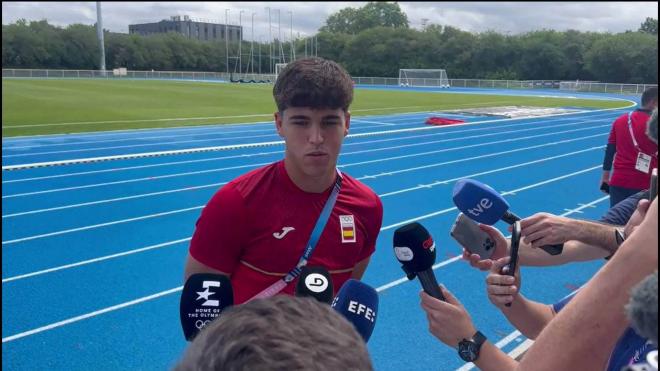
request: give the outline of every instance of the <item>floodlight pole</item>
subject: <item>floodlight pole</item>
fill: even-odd
[[[283,53],[281,37],[281,26],[280,9],[277,9],[278,17],[278,41],[279,45],[278,58],[278,63],[287,63],[286,62],[285,58],[283,62],[282,62],[281,58],[284,56]]]
[[[258,50],[259,55],[258,59],[259,63],[259,69],[258,67],[259,75],[262,75],[261,64],[261,50],[263,39],[263,35],[259,35],[259,52]],[[263,79],[263,77],[260,78]]]
[[[242,14],[245,10],[241,10],[239,13],[239,62],[239,77],[242,73],[242,57],[241,50],[243,33],[242,30]]]
[[[291,61],[295,60],[294,43],[292,29],[292,11],[288,11],[288,12],[290,15],[290,36],[291,54]]]
[[[102,22],[102,17],[101,2],[96,2],[97,12],[97,33],[99,42],[100,52],[100,68],[102,76],[105,76],[106,65],[105,63],[104,40],[104,36]]]
[[[229,64],[229,53],[228,42],[229,38],[228,29],[228,15],[229,9],[225,9],[225,16],[226,14],[225,21],[225,36],[226,56],[226,72],[229,78],[230,73]]]
[[[254,49],[253,50],[254,36],[254,18],[255,14],[253,11],[251,18],[252,25],[251,26],[251,41],[250,58],[251,72],[253,76],[254,74],[253,53]]]
[[[271,75],[273,73],[272,66],[273,68],[272,48],[273,44],[272,35],[271,14],[271,10],[270,7],[267,7],[268,11],[269,27],[269,71]]]

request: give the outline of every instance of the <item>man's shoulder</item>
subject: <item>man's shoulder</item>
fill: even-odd
[[[349,197],[354,200],[359,200],[359,203],[371,207],[383,207],[380,198],[370,187],[346,173],[343,173],[342,192],[345,196]]]
[[[244,197],[246,197],[251,193],[270,188],[268,182],[276,178],[279,161],[250,171],[244,174],[239,176],[228,183],[225,187],[233,188]]]

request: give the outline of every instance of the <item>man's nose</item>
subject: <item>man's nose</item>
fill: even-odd
[[[313,144],[319,144],[323,143],[324,140],[322,130],[320,125],[313,124],[310,128],[309,135],[309,142]]]

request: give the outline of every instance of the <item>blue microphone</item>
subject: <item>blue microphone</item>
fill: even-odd
[[[369,340],[375,326],[376,316],[378,309],[378,295],[375,289],[355,279],[348,279],[340,289],[331,306],[341,314],[351,323],[366,342]]]
[[[503,197],[496,191],[492,188],[480,182],[470,179],[463,179],[456,182],[453,191],[453,200],[458,209],[475,221],[483,224],[492,225],[501,220],[511,225],[522,219],[509,211],[509,205]],[[542,246],[543,250],[552,255],[559,255],[563,250],[563,244]]]

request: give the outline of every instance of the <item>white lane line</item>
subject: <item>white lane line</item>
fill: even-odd
[[[13,170],[31,167],[54,166],[60,165],[91,162],[136,158],[159,156],[186,153],[192,153],[232,149],[247,148],[258,146],[270,146],[283,144],[283,141],[274,141],[276,142],[251,143],[229,146],[218,146],[199,148],[191,148],[179,150],[172,150],[124,155],[106,156],[55,161],[2,166],[2,170]],[[441,130],[447,126],[436,127],[437,126],[399,129],[377,132],[351,134],[347,135],[354,138],[366,136],[393,134],[405,132],[411,132],[431,130]],[[530,117],[513,118],[479,121],[462,124],[463,127],[481,124],[508,121],[517,121],[530,119]],[[548,115],[543,117],[553,117],[598,112],[604,112],[621,109],[620,108],[589,111],[581,111]]]
[[[154,245],[105,256],[56,267],[24,274],[2,279],[2,283],[4,283],[27,278],[53,272],[99,262],[102,261],[119,257],[156,249],[166,247],[184,242],[190,241],[191,237],[176,240]]]
[[[206,205],[201,205],[193,207],[176,210],[148,215],[132,218],[92,225],[76,228],[37,235],[16,239],[6,241],[2,241],[3,247],[7,245],[32,240],[55,236],[65,234],[86,230],[113,225],[125,223],[168,215],[201,209]]]
[[[183,286],[179,286],[168,290],[120,304],[61,321],[10,336],[1,339],[3,343],[8,342],[56,328],[85,319],[93,317],[109,312],[137,304],[167,295],[177,292],[182,290]],[[460,260],[460,257],[453,257],[437,264],[432,267],[435,269],[447,265],[456,261]],[[393,281],[398,283],[384,285],[379,287],[381,292],[387,289],[407,281],[407,278]],[[507,337],[496,344],[504,344],[506,341],[512,341],[514,332]],[[403,223],[396,224],[381,228],[381,231],[393,228]],[[588,203],[593,204],[599,200]],[[602,197],[600,200],[606,199]],[[418,220],[425,217],[420,217]],[[511,340],[507,339],[512,338]]]
[[[115,172],[145,168],[213,161],[219,160],[277,154],[281,154],[283,151],[272,151],[268,152],[258,152],[258,153],[216,157],[193,160],[175,161],[155,164],[113,168],[92,171],[69,173],[11,180],[3,180],[2,184],[30,181],[100,173]],[[559,128],[561,127],[581,125],[588,122],[600,122],[604,119],[595,119],[591,120],[583,120],[566,124],[554,125],[535,126],[530,128],[496,132],[456,138],[451,138],[428,142],[417,143],[407,146],[417,146],[434,143],[438,143],[491,136],[495,136],[503,134]],[[417,135],[400,138],[393,138],[344,143],[342,147],[357,146],[363,146],[368,144],[415,139],[438,136],[444,136],[453,132],[444,132]],[[382,148],[375,148],[375,149],[355,151],[351,152],[342,152],[341,157],[345,156],[379,150],[385,150]],[[472,132],[490,130],[495,129],[492,127],[480,127],[480,128],[461,130],[461,134]],[[497,129],[506,128],[513,128],[521,126],[529,126],[529,123],[515,123],[517,124],[502,125],[497,127]],[[570,118],[555,119],[542,121],[543,124],[553,122],[570,120]],[[395,146],[393,147],[386,147],[385,149],[401,148],[404,146]]]

